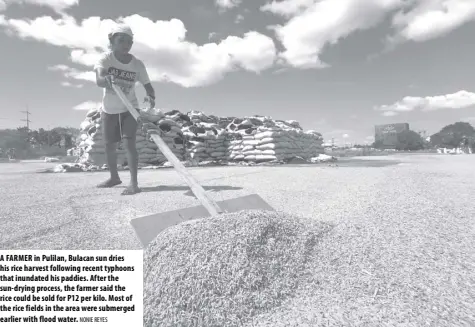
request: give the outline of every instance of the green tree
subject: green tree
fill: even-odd
[[[399,150],[420,150],[424,148],[424,142],[422,138],[418,133],[411,130],[406,130],[399,133],[398,132],[397,138],[397,142],[396,149]]]
[[[57,128],[55,128],[50,131],[48,131],[48,145],[51,146],[59,146],[61,141],[61,130]]]
[[[48,133],[45,129],[41,128],[38,131],[37,140],[40,145],[45,146],[43,145],[48,145]]]
[[[471,124],[466,122],[456,122],[456,123],[448,125],[443,128],[438,132],[434,134],[430,137],[430,143],[434,146],[439,147],[454,148],[459,147],[464,137],[468,138],[470,140],[475,138],[475,130]]]
[[[28,138],[28,134],[25,134],[25,131],[21,129],[8,129],[4,130],[0,130],[0,148],[5,149],[14,148],[18,150],[24,150],[28,149],[29,145]]]

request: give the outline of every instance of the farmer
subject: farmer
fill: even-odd
[[[130,173],[130,184],[121,194],[126,195],[136,194],[141,191],[138,185],[137,175],[138,171],[138,153],[136,147],[136,135],[138,123],[123,104],[112,88],[112,84],[119,86],[134,107],[140,107],[135,93],[135,83],[140,82],[144,87],[147,94],[145,101],[149,103],[152,109],[154,107],[155,93],[143,62],[129,53],[133,44],[133,34],[129,26],[121,25],[116,25],[108,36],[110,43],[110,50],[103,55],[94,67],[96,74],[96,82],[98,86],[104,88],[102,105],[101,116],[107,163],[110,171],[110,178],[97,186],[101,188],[109,188],[122,183],[118,174],[117,163],[117,151],[118,142],[122,140],[127,152],[127,160]]]

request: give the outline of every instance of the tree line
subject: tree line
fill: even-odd
[[[466,141],[467,146],[475,150],[475,129],[470,123],[464,122],[456,122],[456,123],[445,126],[438,132],[430,136],[430,140],[428,141],[422,138],[420,134],[412,130],[408,130],[398,133],[395,149],[398,150],[419,150],[435,148],[456,148],[465,146]],[[375,148],[384,148],[384,147],[381,141],[375,141],[372,146]]]
[[[15,129],[6,129],[0,130],[0,149],[7,149],[14,148],[17,150],[27,150],[32,148],[55,147],[68,149],[75,146],[75,141],[80,133],[79,129],[67,127],[56,127],[50,130],[48,130],[41,128],[37,130],[30,130],[26,127],[19,127]]]

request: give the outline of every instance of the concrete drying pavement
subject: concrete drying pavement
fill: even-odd
[[[431,201],[448,216],[457,215],[466,219],[463,224],[463,230],[475,232],[468,217],[475,217],[475,205],[468,194],[473,194],[473,184],[467,182],[474,179],[475,156],[445,156],[429,155],[403,156],[358,158],[357,162],[367,161],[400,163],[384,166],[340,163],[340,167],[331,167],[326,164],[297,167],[217,167],[192,169],[193,174],[218,201],[253,193],[257,193],[276,209],[333,222],[354,218],[358,210],[364,210],[365,204],[371,202],[376,194],[385,194],[385,201],[381,200],[380,206],[390,214],[401,212],[400,202],[408,203],[400,219],[417,219],[420,211],[416,204],[421,201]],[[129,222],[133,218],[160,212],[182,208],[199,204],[177,174],[171,169],[140,171],[139,176],[143,193],[129,197],[119,196],[129,179],[127,170],[121,173],[124,184],[112,189],[96,189],[95,185],[108,176],[106,172],[51,174],[39,174],[34,171],[52,165],[40,163],[0,165],[0,249],[139,249],[140,245]]]
[[[248,194],[257,193],[276,209],[333,223],[335,228],[318,246],[311,261],[310,282],[276,312],[270,312],[268,316],[257,317],[251,326],[276,326],[285,321],[301,321],[306,317],[308,324],[298,323],[299,326],[336,325],[382,326],[384,322],[391,325],[418,326],[426,325],[449,326],[473,326],[475,322],[475,246],[475,204],[473,200],[475,175],[475,155],[396,155],[392,156],[341,160],[337,167],[326,164],[267,167],[220,167],[191,169],[193,173],[218,201]],[[121,172],[124,184],[112,189],[98,189],[94,186],[108,176],[107,172],[87,173],[39,174],[34,172],[41,163],[24,164],[8,170],[8,164],[0,164],[0,249],[139,249],[140,245],[129,222],[135,217],[197,205],[197,201],[172,168],[139,172],[143,193],[126,197],[119,195],[128,180],[128,172]]]

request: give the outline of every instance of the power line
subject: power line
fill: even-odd
[[[21,111],[22,113],[26,113],[26,119],[21,119],[21,121],[25,121],[27,125],[27,127],[26,125],[28,131],[30,131],[30,125],[31,121],[29,119],[29,115],[31,114],[28,109],[28,105],[26,111]]]

